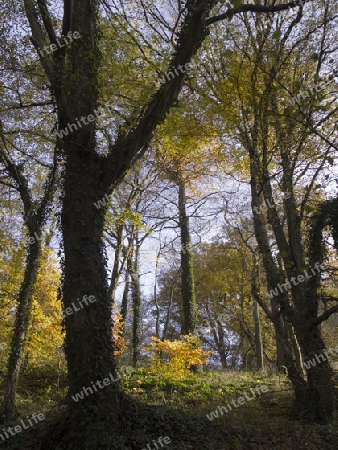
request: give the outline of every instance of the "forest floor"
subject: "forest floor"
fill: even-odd
[[[157,450],[153,439],[157,443],[158,449],[169,450],[316,450],[338,450],[338,403],[336,399],[336,412],[333,424],[325,426],[303,424],[288,419],[288,414],[292,401],[292,392],[290,384],[285,376],[235,371],[198,373],[191,373],[185,378],[170,382],[162,380],[143,369],[139,369],[123,380],[123,389],[129,396],[124,406],[128,411],[123,422],[124,432],[126,438],[124,450]],[[66,389],[61,379],[61,387],[57,388],[55,375],[37,372],[23,375],[18,394],[18,408],[22,419],[36,412],[43,412],[47,418],[44,422],[0,443],[0,449],[15,450],[40,449],[39,443],[47,427],[51,425],[62,409],[61,403]],[[157,440],[161,437],[170,439],[170,444],[161,446]],[[218,417],[211,417],[210,413],[217,410]],[[49,449],[53,450],[52,441]],[[219,407],[223,407],[221,415]]]

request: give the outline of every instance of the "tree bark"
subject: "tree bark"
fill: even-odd
[[[304,371],[303,360],[300,347],[298,341],[291,324],[289,324],[289,335],[295,359],[296,366],[299,372],[304,379],[305,379],[306,376]]]
[[[112,425],[117,426],[117,408],[111,405],[118,405],[117,383],[112,383],[77,402],[72,397],[86,388],[92,388],[92,384],[111,376],[115,379],[115,364],[113,356],[112,335],[111,300],[109,292],[102,236],[104,227],[104,210],[94,208],[94,201],[104,196],[99,181],[90,174],[98,172],[97,158],[88,152],[79,151],[73,143],[77,141],[76,136],[72,135],[71,149],[68,154],[64,185],[65,193],[63,202],[62,225],[65,258],[64,265],[63,303],[65,309],[70,308],[85,296],[94,296],[96,301],[66,317],[65,322],[66,331],[65,350],[67,358],[69,385],[68,402],[70,414],[70,426],[73,431],[72,444],[84,448],[93,449],[102,445],[102,441],[110,441],[108,430],[117,431]],[[78,417],[81,417],[81,427],[78,426]],[[103,434],[96,432],[103,429]],[[118,440],[117,433],[114,437]]]
[[[187,74],[182,73],[162,84],[142,111],[135,126],[128,129],[124,125],[114,144],[109,145],[107,157],[96,153],[96,125],[95,120],[83,126],[76,126],[82,117],[89,118],[97,109],[100,61],[98,46],[97,23],[99,2],[95,0],[64,1],[63,36],[70,32],[78,32],[81,37],[52,54],[39,58],[51,84],[57,106],[58,130],[68,129],[68,134],[57,138],[57,144],[64,156],[63,204],[61,218],[64,248],[63,308],[73,308],[72,303],[86,295],[95,297],[95,302],[65,317],[66,340],[65,345],[68,367],[69,389],[68,394],[69,432],[65,438],[66,447],[90,450],[102,448],[123,449],[122,435],[119,425],[119,391],[117,383],[112,383],[76,402],[73,397],[84,389],[91,388],[96,382],[115,374],[112,339],[111,299],[109,295],[103,239],[105,208],[97,209],[93,203],[111,194],[136,159],[145,153],[155,129],[162,121],[177,99]],[[168,70],[186,65],[197,51],[206,35],[206,19],[213,5],[213,1],[199,0],[197,6],[189,2],[175,50]],[[24,0],[25,11],[32,33],[32,41],[37,51],[43,51],[46,42],[55,44],[57,37],[46,5],[34,0]],[[187,331],[194,330],[194,323],[190,323]]]
[[[259,310],[257,301],[254,301],[253,311],[253,315],[255,327],[255,348],[257,367],[258,371],[264,371],[263,345],[261,333],[261,325],[260,321]]]
[[[195,334],[197,325],[197,311],[195,294],[194,283],[193,260],[192,249],[189,226],[189,218],[186,211],[186,195],[185,184],[183,180],[180,180],[178,184],[179,192],[179,199],[178,203],[179,215],[179,223],[181,235],[181,286],[183,310],[182,334]]]
[[[37,240],[28,249],[27,259],[23,282],[19,293],[18,304],[11,346],[11,351],[8,363],[8,369],[6,379],[6,383],[4,399],[1,408],[1,420],[8,421],[13,420],[17,417],[16,402],[16,392],[19,379],[20,369],[26,341],[32,302],[33,289],[37,276],[41,253],[41,241]]]
[[[227,360],[226,349],[226,345],[224,339],[225,338],[222,321],[216,320],[217,328],[217,334],[215,328],[214,331],[214,338],[220,358],[221,362],[222,368],[225,369],[228,367]]]
[[[175,286],[178,284],[173,282],[172,288],[171,291],[170,299],[169,303],[166,317],[163,330],[162,339],[161,338],[162,341],[166,340],[167,335],[168,331],[171,314],[171,312],[174,296],[174,294]]]
[[[117,288],[120,275],[121,271],[120,265],[120,261],[123,249],[123,225],[118,225],[116,233],[116,244],[115,248],[114,261],[111,277],[109,289],[109,294],[112,300],[112,303],[115,303],[115,293]]]
[[[125,284],[123,292],[121,307],[121,313],[123,324],[121,332],[122,336],[124,335],[125,331],[125,326],[127,317],[128,305],[128,298],[130,283],[130,276],[132,269],[132,253],[129,253],[127,257],[127,264],[125,276]]]
[[[253,263],[251,281],[251,293],[254,305],[253,308],[253,316],[255,328],[255,349],[257,365],[257,369],[260,371],[264,371],[264,352],[262,339],[261,332],[261,325],[259,313],[259,305],[258,301],[259,295],[259,276],[258,263],[256,259],[255,255],[253,255]]]
[[[139,263],[140,248],[137,242],[138,240],[138,233],[136,233],[136,245],[133,265],[132,272],[132,289],[133,311],[133,338],[132,342],[133,348],[133,367],[136,367],[140,356],[141,339],[142,325],[142,301],[140,284]]]
[[[45,187],[45,191],[39,206],[35,204],[31,197],[31,193],[29,189],[29,184],[20,167],[4,157],[7,164],[7,170],[11,177],[15,182],[22,201],[26,225],[29,239],[27,247],[27,253],[26,266],[23,280],[18,297],[18,304],[11,347],[11,352],[9,358],[4,399],[0,409],[0,421],[7,421],[12,420],[17,417],[16,404],[16,394],[22,359],[24,352],[27,335],[31,309],[33,292],[34,287],[37,277],[41,254],[41,243],[43,226],[47,218],[48,209],[53,197],[56,187],[57,165],[57,154],[55,151],[53,165],[49,173]],[[0,134],[5,148],[6,142],[3,135],[2,125],[0,120]]]

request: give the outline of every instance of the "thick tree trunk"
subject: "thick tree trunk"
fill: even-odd
[[[291,413],[293,417],[302,419],[311,422],[316,422],[322,424],[326,424],[332,421],[334,394],[333,372],[328,360],[325,355],[325,345],[319,333],[316,329],[311,331],[304,329],[298,331],[298,336],[304,357],[305,362],[309,361],[313,361],[315,365],[307,369],[307,384],[302,396],[294,406]]]
[[[92,176],[99,171],[97,157],[88,151],[83,150],[85,142],[77,148],[73,143],[77,139],[72,135],[72,149],[68,151],[67,165],[65,173],[63,209],[62,214],[62,228],[64,240],[64,269],[63,302],[66,313],[65,322],[66,331],[65,350],[67,358],[69,385],[68,400],[70,416],[70,425],[72,432],[72,448],[94,449],[116,440],[118,449],[118,384],[111,379],[116,380],[112,341],[111,299],[109,293],[102,235],[104,227],[104,210],[95,208],[94,202],[105,196],[97,176]],[[84,301],[85,296],[93,296],[96,301],[87,304],[80,310],[79,301]],[[112,381],[109,385],[103,386],[102,381],[105,377]],[[83,400],[76,400],[77,393],[85,394]]]
[[[275,310],[275,314],[276,320],[278,323],[278,328],[279,332],[278,333],[275,326],[275,339],[276,343],[277,361],[277,365],[278,371],[283,371],[283,367],[288,365],[287,360],[288,362],[288,353],[285,347],[285,343],[292,344],[289,342],[289,338],[287,326],[284,321],[279,312],[276,312],[279,310]]]
[[[179,199],[178,203],[179,215],[179,221],[181,236],[181,286],[183,309],[183,313],[182,334],[195,334],[197,325],[197,311],[194,284],[193,261],[192,249],[189,226],[189,219],[186,210],[186,200],[185,183],[181,180],[178,185],[179,189]]]
[[[0,413],[1,421],[8,421],[13,420],[17,417],[16,404],[16,395],[20,369],[26,341],[30,316],[32,300],[33,290],[36,281],[41,253],[41,240],[33,238],[36,241],[29,245],[24,278],[19,294],[14,330],[11,346],[11,351],[8,363],[8,369],[6,379],[6,383],[4,399],[2,404]],[[37,237],[41,234],[41,229],[34,229]],[[33,237],[34,233],[30,236]]]
[[[108,156],[100,156],[96,151],[96,121],[93,115],[97,107],[99,82],[100,56],[98,46],[97,21],[99,4],[98,0],[85,0],[73,1],[65,0],[62,32],[65,37],[68,32],[78,32],[80,37],[47,57],[41,57],[41,62],[48,77],[57,103],[58,123],[59,130],[67,131],[56,141],[64,156],[64,176],[62,216],[62,228],[64,244],[64,262],[63,303],[65,308],[73,312],[66,315],[65,322],[66,333],[65,348],[68,366],[69,384],[68,402],[69,408],[69,439],[68,448],[88,450],[106,448],[110,450],[123,448],[120,438],[118,415],[118,387],[116,382],[95,390],[93,384],[115,374],[112,339],[111,301],[108,288],[103,239],[105,208],[96,208],[94,203],[110,195],[136,159],[141,157],[147,149],[155,128],[161,123],[176,100],[183,85],[186,73],[180,74],[164,83],[153,96],[140,114],[136,125],[126,131],[126,124],[118,124],[119,134],[114,144],[108,146]],[[170,63],[172,69],[188,63],[197,51],[206,35],[206,19],[214,3],[202,0],[197,7],[189,2],[175,52]],[[37,51],[41,51],[47,42],[55,45],[57,37],[46,3],[30,0],[24,0],[24,6],[33,36],[32,41]],[[73,303],[81,301],[84,295],[94,296],[95,301],[74,312]],[[73,396],[84,392],[83,400],[74,401]],[[193,322],[188,328],[194,330]],[[89,388],[94,392],[87,395]]]

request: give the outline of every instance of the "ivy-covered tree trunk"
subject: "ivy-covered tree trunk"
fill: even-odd
[[[304,392],[306,388],[306,382],[302,377],[293,361],[292,348],[289,341],[281,311],[280,305],[289,305],[285,297],[288,294],[284,292],[270,299],[271,311],[264,309],[264,303],[260,300],[259,296],[255,297],[273,323],[276,335],[277,356],[277,363],[280,364],[282,357],[284,364],[287,368],[289,378],[292,383],[295,395],[294,406],[293,410],[297,409],[304,397]],[[255,208],[260,207],[261,198],[259,194],[260,190],[258,157],[253,147],[251,147],[251,161],[250,165],[251,171],[251,185],[252,205],[255,234],[259,249],[262,256],[263,265],[266,274],[268,291],[271,291],[279,282],[279,277],[277,267],[273,258],[269,242],[265,218],[262,214],[255,214]],[[291,312],[287,308],[285,312]]]
[[[318,289],[320,277],[318,274],[301,284],[291,285],[292,305],[287,290],[275,291],[275,296],[270,303],[278,302],[278,314],[274,314],[274,321],[277,333],[282,340],[284,346],[286,361],[286,366],[295,391],[295,400],[291,413],[292,417],[319,423],[326,423],[332,421],[333,407],[333,393],[332,370],[327,360],[307,370],[307,379],[303,379],[303,374],[294,362],[292,355],[292,348],[288,335],[288,323],[292,324],[305,361],[312,358],[314,354],[323,353],[326,348],[321,337],[319,327],[314,325],[318,312]],[[292,242],[297,242],[295,249],[291,248],[286,238],[278,216],[272,195],[272,190],[266,168],[262,173],[258,162],[259,158],[258,153],[255,147],[250,147],[251,169],[251,186],[255,233],[262,257],[270,293],[284,280],[273,259],[265,224],[261,214],[255,214],[254,207],[259,207],[259,198],[260,186],[263,186],[264,197],[272,206],[269,210],[268,219],[275,235],[278,248],[283,255],[287,278],[297,277],[305,265],[303,259],[302,252],[299,248],[301,240],[300,227],[295,228],[294,221],[289,220],[289,234],[293,236]],[[296,214],[293,196],[287,202],[286,210],[288,215]],[[315,265],[315,258],[311,259]],[[259,174],[265,178],[260,179]],[[298,232],[298,238],[294,237]],[[321,262],[317,258],[316,263]]]
[[[32,301],[33,289],[37,276],[41,253],[41,241],[36,239],[35,242],[28,246],[28,252],[23,282],[19,294],[15,321],[7,372],[6,379],[6,383],[4,399],[1,408],[1,421],[8,421],[13,420],[17,417],[16,402],[16,395],[19,378],[21,364],[27,337]]]
[[[179,222],[181,237],[181,286],[183,309],[183,313],[182,334],[195,334],[197,325],[197,311],[195,294],[194,283],[193,260],[191,240],[189,226],[189,218],[186,211],[186,190],[184,181],[180,180],[178,184],[179,192],[178,202],[179,216]]]
[[[63,199],[61,220],[64,250],[63,308],[66,313],[64,322],[66,331],[65,346],[68,368],[69,389],[67,401],[68,405],[70,433],[67,437],[70,448],[96,449],[101,447],[121,449],[118,414],[119,410],[119,388],[116,376],[112,342],[112,303],[109,290],[103,236],[105,216],[105,207],[97,208],[94,204],[112,192],[104,181],[106,166],[104,159],[96,151],[96,123],[89,120],[86,126],[76,127],[58,144],[63,151],[65,163],[63,186]],[[58,107],[59,129],[65,129],[67,125],[76,123],[77,118],[92,116],[97,107],[98,89],[98,73],[100,61],[97,45],[97,14],[98,2],[89,0],[65,3],[64,33],[77,31],[82,38],[73,41],[67,48],[67,59],[60,60],[54,85]],[[103,384],[103,379],[108,379],[110,384]],[[80,301],[84,307],[79,306]]]
[[[22,200],[26,226],[28,231],[27,255],[23,281],[18,296],[18,303],[10,353],[7,372],[4,399],[0,409],[0,421],[7,421],[12,420],[17,416],[16,405],[16,395],[19,378],[21,364],[27,338],[32,303],[33,291],[37,277],[41,254],[41,243],[43,227],[47,218],[47,212],[55,191],[56,185],[55,183],[57,171],[57,156],[55,153],[53,164],[48,176],[45,186],[45,190],[42,198],[37,206],[32,199],[28,181],[24,175],[20,167],[7,159],[7,171],[17,186],[18,191]],[[0,132],[2,135],[2,128],[0,122]]]
[[[73,431],[72,444],[87,449],[93,449],[111,441],[106,433],[109,428],[112,434],[117,431],[111,424],[118,424],[117,416],[118,408],[117,383],[113,382],[109,385],[102,388],[92,387],[105,378],[115,379],[115,365],[113,357],[112,340],[111,298],[109,292],[102,237],[104,226],[104,211],[95,209],[94,203],[104,194],[98,180],[90,175],[98,171],[97,160],[91,153],[82,151],[82,145],[75,146],[76,137],[72,136],[72,150],[68,154],[64,185],[65,190],[62,217],[62,227],[64,239],[64,272],[63,299],[64,311],[70,310],[65,319],[66,333],[65,349],[68,365],[69,388],[68,401],[70,408],[70,424]],[[94,296],[94,301],[79,309],[79,302]],[[83,400],[76,400],[76,394],[86,392]],[[81,427],[77,426],[79,417],[81,417]],[[113,438],[117,439],[117,433]]]
[[[110,195],[136,159],[141,157],[146,150],[156,127],[164,118],[176,100],[186,77],[186,73],[181,73],[162,84],[142,110],[136,124],[129,129],[124,123],[115,142],[110,144],[107,155],[101,156],[96,147],[96,120],[94,114],[97,107],[100,63],[98,47],[97,22],[99,1],[95,0],[65,0],[62,34],[78,32],[81,38],[49,55],[40,56],[46,42],[56,45],[57,35],[46,3],[35,0],[24,0],[25,10],[33,36],[32,41],[40,57],[42,65],[49,79],[57,106],[58,130],[68,130],[57,142],[64,156],[63,205],[61,217],[64,251],[63,305],[66,312],[65,323],[66,335],[65,346],[68,368],[69,388],[68,395],[67,448],[89,450],[104,448],[111,450],[123,448],[119,416],[119,389],[116,381],[99,388],[105,378],[114,379],[115,375],[112,340],[111,300],[108,286],[103,236],[105,212],[104,208],[96,208],[94,204]],[[214,1],[199,0],[197,6],[189,1],[179,37],[168,70],[186,65],[196,53],[206,35],[206,20]],[[96,299],[78,311],[73,309],[85,296]],[[88,119],[86,125],[78,126],[81,117]],[[189,329],[194,329],[194,324],[189,325]]]

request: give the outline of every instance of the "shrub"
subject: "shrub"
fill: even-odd
[[[192,365],[205,364],[207,361],[209,355],[213,353],[212,351],[205,351],[201,349],[200,342],[198,336],[192,335],[185,335],[181,340],[167,341],[169,340],[162,341],[155,337],[151,338],[153,342],[147,346],[147,350],[151,352],[151,362],[149,371],[157,375],[161,381],[174,381],[182,378],[188,375]]]

